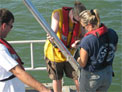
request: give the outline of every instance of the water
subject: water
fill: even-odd
[[[119,40],[118,47],[114,61],[113,67],[115,72],[115,76],[113,79],[112,84],[109,90],[109,92],[122,92],[122,61],[122,49],[121,51],[122,45],[122,30],[121,32],[122,26],[122,1],[120,0],[80,0],[87,8],[88,9],[92,9],[96,8],[98,9],[100,14],[101,20],[107,26],[112,28],[116,30],[116,31],[119,36]],[[7,8],[11,11],[12,11],[15,17],[15,20],[14,27],[6,39],[7,40],[11,41],[12,40],[37,40],[42,39],[40,40],[46,39],[46,34],[45,32],[32,15],[29,11],[25,6],[22,0],[0,0],[0,8]],[[50,26],[50,23],[51,13],[53,9],[59,8],[63,6],[73,6],[73,4],[75,0],[31,0],[32,2],[49,24]],[[30,62],[30,56],[29,52],[28,45],[13,45],[21,57],[24,62],[26,67],[30,65],[29,60]],[[35,66],[45,66],[45,63],[43,57],[43,50],[44,44],[37,44],[36,46],[35,44],[34,52],[37,52],[33,55],[35,56],[34,60],[36,61],[35,64]],[[51,82],[47,75],[47,72],[43,71],[37,71],[39,72],[32,71],[34,72],[28,72],[31,74],[38,80],[41,82]],[[65,78],[64,81],[65,81],[65,85],[69,84],[73,84],[72,80]]]

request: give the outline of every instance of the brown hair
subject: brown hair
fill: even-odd
[[[86,10],[86,8],[81,2],[77,1],[75,1],[73,11],[73,15],[75,16],[79,16],[80,12],[83,12],[81,11]]]
[[[100,24],[100,19],[99,14],[97,10],[98,9],[95,9],[91,10],[84,10],[84,11],[80,13],[79,18],[80,18],[80,22],[85,25],[92,24],[94,26],[99,26]]]
[[[9,23],[12,18],[13,22],[14,22],[14,15],[8,10],[4,8],[0,8],[0,24],[7,23]]]

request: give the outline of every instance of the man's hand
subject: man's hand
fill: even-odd
[[[47,39],[52,42],[54,41],[54,38],[52,37],[48,34],[47,35]]]

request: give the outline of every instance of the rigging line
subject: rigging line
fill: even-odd
[[[56,63],[57,64],[55,61],[55,59],[54,50],[55,48],[52,44],[53,55],[54,61],[54,65],[56,73],[56,81],[58,81],[58,75]],[[60,89],[58,85],[58,91],[59,92],[60,91],[59,88]],[[59,85],[59,82],[58,83]]]
[[[57,67],[56,65],[54,52],[55,47],[53,45],[52,47],[53,55],[54,63],[56,70],[56,81],[58,78]]]

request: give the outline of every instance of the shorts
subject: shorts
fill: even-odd
[[[67,61],[59,63],[55,62],[51,62],[50,60],[46,58],[45,60],[46,60],[47,67],[47,71],[50,79],[54,80],[58,80],[62,79],[62,78],[65,72],[66,77],[68,77],[72,79],[77,80],[78,78],[77,73],[72,67],[69,62],[65,62]]]
[[[79,81],[80,85],[79,89],[80,87],[80,92],[97,92],[95,91],[102,92],[107,92],[107,91],[111,84],[112,80],[112,66],[110,66],[112,65],[108,66],[102,70],[101,70],[97,72],[89,72],[83,69],[81,69]]]

